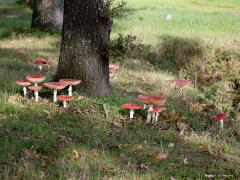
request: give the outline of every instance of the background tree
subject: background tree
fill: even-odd
[[[32,20],[32,27],[38,28],[42,30],[61,29],[62,29],[63,22],[64,0],[32,0],[33,11]]]
[[[56,80],[63,78],[74,78],[81,79],[82,83],[77,88],[82,91],[91,96],[99,96],[108,94],[110,89],[109,80],[109,68],[108,70],[109,62],[108,49],[109,45],[111,28],[111,21],[109,16],[106,16],[108,9],[108,1],[104,0],[65,0],[64,7],[64,18],[61,50],[57,72],[56,76]]]

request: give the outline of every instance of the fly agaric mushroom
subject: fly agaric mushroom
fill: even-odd
[[[45,75],[37,74],[32,74],[34,75],[30,75],[26,76],[26,79],[31,82],[34,83],[35,86],[39,85],[36,83],[39,83],[45,80],[46,78],[46,76]]]
[[[164,105],[167,99],[163,97],[159,96],[138,96],[138,99],[144,103],[145,104],[145,108],[147,104],[149,108],[148,109],[147,121],[145,122],[150,123],[152,116],[152,115],[151,111],[153,110],[153,106],[160,106]]]
[[[63,101],[63,104],[64,108],[67,108],[67,101],[69,101],[73,99],[73,97],[68,95],[61,95],[57,97],[59,101]]]
[[[134,115],[134,110],[137,110],[142,108],[142,106],[138,104],[124,104],[123,103],[122,108],[127,109],[131,110],[130,111],[130,119],[132,119]]]
[[[68,94],[70,96],[72,96],[72,86],[77,85],[82,82],[80,81],[82,80],[72,79],[61,79],[58,81],[65,83],[69,85]]]
[[[180,87],[180,94],[183,95],[183,88],[187,86],[188,85],[190,85],[191,81],[182,79],[178,79],[171,82],[174,84],[172,85]]]
[[[155,107],[151,110],[152,116],[152,124],[154,121],[158,121],[159,113],[160,113],[165,110],[167,109],[163,106],[158,106],[160,107]]]
[[[214,117],[213,116],[213,120],[218,121],[220,121],[220,126],[223,130],[224,124],[224,119],[225,119],[229,117],[229,114],[227,113],[223,113],[218,115]]]
[[[39,91],[43,90],[42,89],[42,86],[29,86],[28,89],[34,91],[35,99],[36,103],[38,101],[39,97]]]
[[[57,102],[57,90],[61,90],[65,88],[65,86],[66,88],[68,84],[61,82],[46,82],[48,83],[44,83],[44,87],[45,86],[51,89],[54,89],[54,94],[53,101],[54,103]]]
[[[21,86],[23,86],[23,93],[25,99],[27,95],[27,88],[26,87],[32,84],[28,81],[26,80],[18,80],[14,82],[17,82],[15,83]]]
[[[43,59],[38,59],[34,61],[33,64],[38,66],[39,70],[42,71],[43,67],[43,65],[47,65],[48,64],[47,60]]]

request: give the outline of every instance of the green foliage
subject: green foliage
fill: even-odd
[[[121,34],[119,34],[118,38],[112,41],[109,49],[109,53],[111,58],[116,61],[121,61],[126,58],[144,58],[149,51],[150,47],[150,46],[145,44],[139,43],[139,42],[136,36],[132,36],[130,35],[124,36]]]
[[[101,14],[102,17],[106,17],[111,19],[117,16],[121,15],[122,12],[126,5],[126,2],[123,0],[119,0],[121,1],[116,2],[116,0],[106,0],[108,1],[104,4],[104,8]]]

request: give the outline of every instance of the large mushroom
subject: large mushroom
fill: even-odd
[[[218,115],[214,117],[213,116],[213,120],[218,121],[220,121],[220,126],[222,130],[224,126],[224,119],[228,118],[229,116],[229,114],[227,113],[223,113]]]
[[[159,113],[160,113],[165,110],[167,109],[163,106],[158,106],[160,107],[153,107],[152,111],[151,109],[152,117],[152,124],[154,121],[158,121]]]
[[[37,59],[33,62],[34,66],[36,66],[34,65],[38,66],[39,70],[42,71],[43,67],[43,65],[48,65],[48,64],[47,60],[43,59]]]
[[[147,96],[139,95],[138,98],[140,101],[144,103],[144,105],[145,109],[147,105],[148,107],[148,112],[147,119],[146,123],[150,123],[152,118],[152,111],[154,106],[160,106],[164,105],[167,99],[163,97],[159,96]]]
[[[42,86],[29,86],[28,89],[34,91],[35,99],[36,103],[39,99],[39,91],[43,90],[42,89]]]
[[[18,80],[14,81],[17,82],[15,83],[21,86],[23,86],[23,93],[25,99],[27,96],[27,88],[26,87],[31,85],[31,83],[29,81],[25,80]]]
[[[72,86],[77,85],[82,82],[80,81],[82,80],[74,79],[61,79],[58,81],[65,83],[69,85],[68,94],[70,96],[72,96]]]
[[[53,101],[54,103],[57,102],[57,90],[61,90],[65,88],[65,86],[66,88],[68,84],[61,82],[46,82],[48,83],[44,83],[44,87],[45,86],[49,88],[54,90],[54,94]]]
[[[124,104],[123,103],[122,108],[127,109],[131,110],[130,111],[130,119],[132,119],[134,115],[134,110],[137,110],[142,108],[142,106],[138,104]]]
[[[63,104],[64,108],[67,108],[67,101],[69,101],[73,99],[73,97],[68,95],[60,95],[59,97],[58,95],[58,99],[59,101],[63,101]]]
[[[27,80],[33,83],[34,83],[35,86],[38,86],[38,82],[39,83],[45,80],[46,78],[46,76],[44,75],[38,74],[34,74],[32,75],[27,75],[26,78]]]

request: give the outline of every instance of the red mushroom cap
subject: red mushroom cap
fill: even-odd
[[[44,83],[44,87],[45,86],[51,89],[60,90],[65,88],[68,84],[61,82],[46,82],[48,83]]]
[[[218,115],[214,117],[213,116],[213,120],[218,121],[225,119],[229,117],[229,114],[227,113],[223,113]]]
[[[15,83],[21,86],[28,86],[32,84],[28,81],[26,80],[18,80],[14,81],[17,82]]]
[[[160,107],[155,107],[150,111],[153,112],[158,112],[158,113],[163,111],[167,109],[163,106],[158,106]]]
[[[28,89],[34,91],[41,91],[43,87],[41,86],[29,86]]]
[[[182,79],[178,79],[173,81],[172,80],[173,84],[180,86],[185,86],[190,84],[191,82],[192,81]]]
[[[74,79],[61,79],[58,81],[66,83],[70,85],[76,85],[82,82],[80,81],[82,80]]]
[[[121,107],[125,109],[131,109],[135,110],[143,108],[142,107],[142,106],[138,104],[123,104]]]
[[[30,75],[26,76],[26,79],[31,82],[36,83],[38,83],[43,81],[47,78],[46,77],[45,75],[37,74],[33,74],[35,75]]]
[[[47,60],[43,59],[38,59],[34,61],[33,64],[38,65],[43,65],[48,64]]]
[[[58,95],[58,100],[63,101],[69,101],[73,99],[73,97],[68,95],[60,95],[59,97]]]
[[[146,104],[151,105],[156,105],[163,104],[165,103],[167,99],[163,97],[159,96],[147,96],[139,95],[138,98],[139,100]]]

